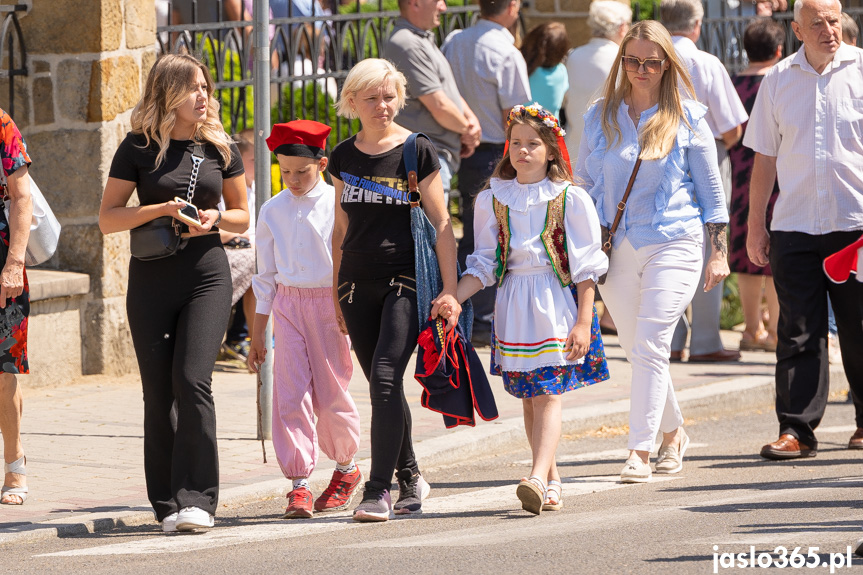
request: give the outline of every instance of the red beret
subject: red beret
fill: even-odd
[[[275,124],[270,135],[266,140],[269,149],[274,153],[289,156],[294,156],[314,158],[323,158],[327,138],[331,131],[330,127],[318,122],[310,120],[295,120],[290,122]]]

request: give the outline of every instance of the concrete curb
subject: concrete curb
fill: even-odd
[[[526,441],[521,417],[478,424],[477,428],[463,428],[417,443],[414,448],[423,468],[442,467],[501,450],[517,442]],[[681,390],[676,394],[684,416],[697,418],[732,414],[755,407],[772,407],[775,397],[774,378],[770,376],[743,376]],[[139,506],[122,511],[97,513],[21,526],[19,530],[0,533],[0,545],[76,536],[155,523],[148,503],[144,502]],[[619,426],[628,423],[629,399],[566,409],[562,412],[564,434],[577,434],[607,426]],[[265,498],[284,495],[289,483],[284,479],[274,479],[248,485],[223,489],[220,494],[220,505],[239,505]],[[831,373],[831,392],[840,391],[848,387],[843,371],[833,369]],[[329,480],[330,470],[316,470],[309,479],[313,483],[325,483]],[[369,459],[357,462],[364,470],[369,468]]]

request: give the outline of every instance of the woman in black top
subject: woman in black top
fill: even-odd
[[[361,121],[362,130],[333,149],[328,167],[337,194],[333,235],[334,294],[338,320],[350,336],[358,360],[369,382],[372,410],[371,433],[371,470],[362,501],[352,516],[358,521],[387,521],[390,509],[390,489],[394,469],[399,483],[399,498],[394,507],[396,514],[417,513],[430,488],[420,474],[412,446],[410,413],[403,391],[403,375],[417,342],[418,324],[414,253],[409,203],[401,199],[409,189],[403,155],[404,143],[410,132],[393,122],[398,110],[404,106],[406,79],[390,62],[380,59],[367,59],[354,66],[345,81],[337,107],[340,115]],[[455,298],[457,281],[455,240],[445,203],[436,150],[426,138],[417,138],[419,188],[424,211],[437,231],[436,251],[444,287],[436,301],[441,302],[441,315],[454,327],[461,309]]]
[[[249,219],[241,156],[219,122],[219,105],[212,97],[214,85],[206,66],[189,55],[166,55],[159,59],[148,76],[143,97],[131,114],[132,129],[115,154],[102,200],[99,222],[103,234],[130,230],[162,216],[176,216],[185,203],[174,201],[175,196],[186,199],[193,173],[193,152],[203,153],[190,203],[196,205],[201,224],[182,224],[183,247],[172,256],[147,261],[131,258],[127,296],[127,314],[143,385],[145,471],[148,495],[164,532],[211,528],[218,499],[218,458],[211,376],[230,310],[232,289],[229,267],[216,226],[238,233],[246,230]],[[140,206],[127,207],[128,200],[136,189]],[[227,209],[221,213],[216,206],[223,195]],[[175,422],[172,417],[172,405],[176,404]]]

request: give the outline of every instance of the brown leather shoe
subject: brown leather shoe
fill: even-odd
[[[863,428],[858,427],[854,434],[851,437],[848,444],[848,449],[863,449]]]
[[[817,456],[817,450],[799,442],[797,438],[790,434],[782,434],[777,441],[768,444],[762,447],[760,455],[766,459],[779,460],[813,457]]]
[[[726,349],[724,348],[710,354],[690,355],[689,358],[689,363],[695,363],[726,362],[739,360],[741,358],[739,351]]]
[[[682,351],[671,351],[670,354],[670,362],[676,362],[674,363],[682,362]]]

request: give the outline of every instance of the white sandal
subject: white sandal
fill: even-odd
[[[540,514],[545,500],[546,492],[546,488],[541,478],[532,475],[531,477],[522,479],[518,485],[516,494],[522,504],[522,508],[531,513],[538,515]]]
[[[562,482],[555,480],[549,480],[546,490],[546,496],[542,508],[543,511],[558,511],[563,507],[562,492]]]
[[[28,496],[29,490],[27,486],[19,487],[9,487],[5,485],[0,490],[0,504],[9,505],[23,505]],[[26,456],[23,456],[15,461],[4,465],[4,471],[6,474],[11,473],[20,475],[26,477]],[[11,496],[17,497],[19,500],[11,499]]]

